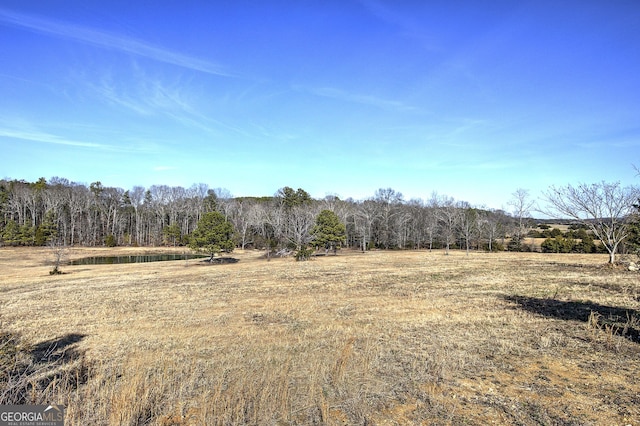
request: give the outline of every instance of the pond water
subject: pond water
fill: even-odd
[[[189,254],[154,254],[150,255],[135,255],[113,256],[97,256],[82,258],[69,262],[70,265],[92,265],[111,264],[134,263],[138,263],[162,261],[170,261],[191,259],[200,258],[207,258],[207,255]]]

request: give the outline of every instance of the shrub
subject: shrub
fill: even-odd
[[[548,238],[541,244],[541,248],[543,252],[552,253],[569,253],[574,250],[575,240],[569,238],[565,238],[561,236],[557,236],[554,238]]]
[[[561,230],[557,228],[553,228],[552,230],[548,232],[549,237],[553,238],[557,237],[561,237],[563,234]]]
[[[108,247],[113,247],[117,246],[117,241],[114,235],[113,234],[109,234],[105,239],[105,245]]]
[[[518,236],[515,236],[508,242],[507,247],[508,251],[515,251],[517,252],[522,251],[523,245],[521,239],[518,238]]]
[[[505,247],[503,243],[498,241],[494,241],[492,244],[492,250],[495,251],[505,251]]]
[[[295,254],[295,259],[298,261],[305,261],[310,259],[313,253],[313,249],[306,247],[301,247]]]

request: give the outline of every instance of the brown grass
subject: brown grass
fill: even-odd
[[[273,424],[486,424],[557,425],[640,424],[640,287],[637,273],[602,267],[608,258],[598,255],[493,254],[453,252],[449,257],[438,251],[346,253],[305,262],[283,259],[263,260],[257,252],[233,253],[239,263],[207,266],[196,260],[108,266],[62,266],[63,275],[49,276],[51,254],[45,249],[1,248],[0,253],[0,332],[8,333],[0,359],[8,373],[0,376],[0,389],[12,387],[12,400],[67,404],[67,424],[176,425]],[[71,257],[129,252],[135,249],[73,249]]]

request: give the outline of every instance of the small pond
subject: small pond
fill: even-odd
[[[151,254],[147,255],[133,255],[111,256],[96,256],[83,258],[75,260],[69,262],[70,265],[92,265],[113,264],[134,263],[138,263],[162,261],[168,261],[183,260],[199,258],[206,258],[210,257],[206,255],[190,254]]]

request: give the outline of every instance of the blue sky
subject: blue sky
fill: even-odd
[[[282,186],[301,187],[317,198],[332,194],[359,199],[372,196],[377,188],[390,187],[410,197],[429,198],[433,190],[481,206],[504,208],[515,189],[526,188],[535,198],[549,186],[613,180],[636,185],[640,179],[632,166],[640,164],[640,2],[632,1],[326,1],[43,1],[1,0],[0,5],[0,177],[33,180],[58,176],[87,184],[94,181],[127,189],[155,184],[190,186],[195,182],[226,188],[234,195],[272,195]]]

